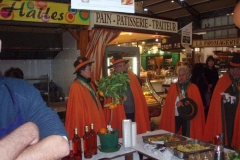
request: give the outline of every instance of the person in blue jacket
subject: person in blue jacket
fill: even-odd
[[[18,159],[16,160],[39,159],[46,160],[55,159],[59,159],[69,154],[69,144],[67,138],[67,134],[63,125],[56,112],[51,109],[52,108],[47,107],[41,96],[39,91],[32,85],[24,80],[15,78],[4,77],[4,76],[0,74],[0,143],[0,149],[1,157],[0,159],[9,160]]]

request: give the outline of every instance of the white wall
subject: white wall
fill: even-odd
[[[11,67],[17,67],[21,69],[24,73],[24,77],[37,77],[41,75],[51,74],[51,60],[0,60],[0,69],[3,74],[7,70]]]
[[[73,65],[74,61],[76,60],[79,55],[78,51],[77,50],[77,42],[73,36],[68,32],[65,32],[63,35],[63,51],[58,54],[54,59],[52,62],[52,78],[53,82],[54,82],[61,87],[62,87],[66,97],[68,97],[68,94],[69,88],[76,76],[77,75],[72,73],[76,70],[75,69]]]
[[[68,96],[68,91],[70,86],[76,75],[73,75],[74,70],[73,64],[79,54],[79,52],[77,55],[77,42],[69,32],[65,32],[64,34],[63,32],[63,51],[58,54],[53,60],[4,60],[0,60],[0,69],[3,74],[7,70],[11,67],[17,67],[21,69],[24,73],[24,77],[26,78],[28,77],[39,78],[40,76],[49,74],[50,76],[50,80],[51,80],[61,87],[62,87],[66,97]]]

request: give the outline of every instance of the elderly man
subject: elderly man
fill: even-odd
[[[65,125],[70,138],[71,140],[74,136],[74,128],[77,127],[79,132],[79,136],[82,138],[85,132],[84,126],[89,126],[93,122],[95,131],[99,131],[99,129],[106,126],[104,115],[101,104],[96,94],[95,84],[91,81],[92,69],[91,65],[94,62],[90,62],[86,57],[79,57],[74,63],[75,70],[74,74],[77,76],[74,82],[71,83],[68,99]]]
[[[59,159],[65,156],[69,153],[69,146],[67,138],[67,134],[63,125],[57,114],[51,108],[47,107],[45,103],[40,95],[39,91],[32,85],[21,79],[11,78],[0,76],[0,146],[1,159],[6,160],[24,160],[37,159],[48,160]]]
[[[185,136],[196,139],[202,139],[204,128],[205,122],[204,113],[204,109],[200,94],[197,86],[189,81],[190,71],[187,66],[179,66],[177,70],[178,82],[171,84],[166,99],[159,128],[169,131],[169,132],[180,133]],[[186,108],[187,110],[190,103],[190,110],[192,107],[192,110],[186,111],[184,115],[183,112]]]
[[[111,127],[120,130],[120,136],[121,138],[122,130],[122,120],[125,119],[130,119],[138,124],[137,128],[137,132],[138,134],[143,133],[150,130],[150,124],[148,110],[146,101],[138,78],[133,72],[129,71],[128,70],[128,60],[124,60],[121,56],[117,55],[114,55],[111,61],[112,65],[107,68],[112,68],[114,69],[113,73],[127,72],[130,79],[130,82],[127,87],[126,95],[126,99],[123,104],[118,104],[118,108],[114,109],[114,114]],[[110,116],[110,110],[106,108],[104,108],[105,115],[106,117],[106,121],[109,122]]]
[[[226,147],[240,149],[240,105],[239,101],[240,89],[240,54],[234,54],[234,55],[230,62],[229,67],[229,73],[227,73],[220,78],[217,83],[210,103],[209,112],[206,124],[204,135],[204,140],[208,142],[214,142],[214,138],[218,133],[223,133],[224,137],[224,144]]]

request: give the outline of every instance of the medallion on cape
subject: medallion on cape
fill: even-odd
[[[185,84],[176,83],[177,92],[180,100],[184,99],[182,98],[187,98],[188,96],[187,95],[187,91],[186,93],[187,89],[191,83],[192,82],[187,81],[189,82],[183,83]]]
[[[79,83],[83,85],[86,89],[88,89],[91,95],[95,102],[97,107],[98,107],[98,101],[96,95],[96,93],[92,87],[90,83],[91,82],[86,81],[88,80],[83,78],[79,76],[78,75],[77,79]]]

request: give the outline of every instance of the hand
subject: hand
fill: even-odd
[[[179,100],[176,104],[177,107],[183,107],[183,103],[180,101]]]

